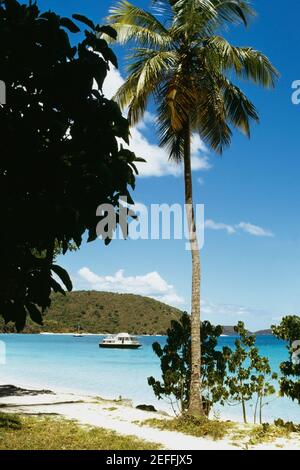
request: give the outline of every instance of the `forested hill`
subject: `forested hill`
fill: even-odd
[[[24,332],[30,333],[35,332],[75,332],[79,324],[83,332],[92,333],[117,333],[123,331],[135,334],[164,334],[170,325],[171,320],[180,318],[181,311],[156,300],[146,297],[130,294],[120,294],[107,292],[89,291],[74,291],[63,296],[60,294],[53,295],[52,306],[45,314],[43,327],[34,324],[30,321]],[[4,328],[4,324],[0,321],[0,333]],[[12,323],[6,331],[13,331]]]
[[[88,333],[117,333],[123,331],[134,334],[165,334],[172,320],[180,319],[181,314],[180,310],[158,301],[150,298],[132,294],[122,294],[94,291],[76,291],[63,295],[54,293],[51,308],[44,314],[44,326],[42,327],[29,321],[23,333],[35,333],[42,332],[65,333],[76,332],[79,324],[81,331]],[[11,332],[15,331],[12,323],[6,326],[0,316],[0,332],[6,331]],[[229,336],[235,336],[234,327],[225,325],[222,333]],[[257,332],[258,335],[272,334],[270,330],[262,330]]]

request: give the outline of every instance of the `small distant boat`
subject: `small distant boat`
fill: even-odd
[[[75,333],[74,332],[73,337],[81,337],[85,336],[81,333],[81,328],[79,324],[78,323],[77,329],[77,333]]]
[[[129,349],[136,349],[140,347],[141,347],[141,345],[137,339],[133,336],[132,336],[127,333],[118,333],[120,334],[106,336],[99,345],[100,348],[108,348]]]

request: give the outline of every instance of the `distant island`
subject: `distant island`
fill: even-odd
[[[224,325],[223,328],[223,333],[224,335],[233,336],[237,336],[237,334],[234,330],[234,326],[230,326]],[[259,330],[254,332],[250,331],[248,332],[251,333],[257,335],[255,336],[272,335],[272,330],[270,329],[265,329],[263,330]]]
[[[138,335],[146,334],[153,335],[165,335],[172,320],[179,320],[183,311],[148,297],[131,294],[121,294],[108,292],[90,291],[74,291],[63,296],[59,294],[53,294],[51,307],[46,311],[44,317],[44,326],[39,326],[29,320],[23,333],[39,333],[43,332],[60,333],[71,333],[77,331],[78,327],[84,333],[116,333],[123,331]],[[15,332],[13,324],[5,325],[1,318],[0,323],[0,332]],[[223,326],[223,334],[232,336],[236,334],[233,326]],[[272,334],[271,330],[262,330],[255,333],[259,335]]]

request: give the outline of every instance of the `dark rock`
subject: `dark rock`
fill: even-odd
[[[21,388],[11,385],[3,385],[1,386],[0,387],[0,397],[17,396],[21,396],[28,395],[33,396],[43,394],[53,394],[55,393],[49,390],[29,390]]]
[[[157,412],[157,411],[153,405],[150,405],[143,404],[136,406],[136,409],[139,409],[145,411],[153,412]]]

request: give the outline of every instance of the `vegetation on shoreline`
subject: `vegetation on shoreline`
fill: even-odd
[[[188,409],[190,391],[191,369],[191,321],[190,317],[187,313],[183,313],[180,321],[172,321],[171,326],[168,330],[166,343],[163,347],[156,341],[152,346],[155,353],[160,358],[161,372],[161,381],[152,377],[148,377],[148,383],[153,389],[154,394],[160,399],[166,399],[171,405],[175,414],[187,413]],[[205,415],[208,416],[212,405],[217,401],[223,404],[224,388],[224,383],[226,371],[226,358],[222,350],[216,350],[218,340],[222,332],[222,326],[215,327],[206,320],[201,323],[201,335],[202,357],[201,366],[202,388],[202,395],[201,400],[203,404]]]
[[[218,440],[223,438],[235,427],[235,423],[216,420],[210,420],[204,417],[199,417],[191,416],[187,414],[182,415],[170,420],[162,419],[149,419],[141,424],[155,427],[162,430],[174,431],[197,437],[209,437],[214,440]]]
[[[227,373],[226,373],[222,391],[223,397],[223,402],[227,402],[233,404],[240,404],[242,408],[244,423],[247,423],[246,403],[253,401],[254,417],[254,425],[259,418],[259,423],[262,424],[262,415],[263,407],[268,404],[266,401],[267,397],[275,393],[275,389],[273,382],[278,378],[277,374],[272,371],[268,357],[261,356],[258,348],[256,345],[256,336],[248,333],[244,327],[244,323],[239,321],[235,329],[239,336],[234,342],[235,350],[228,347],[223,347],[223,354],[227,367]]]
[[[299,430],[288,425],[293,423],[285,423],[281,420],[278,420],[273,423],[275,424],[264,423],[260,425],[248,426],[246,428],[242,428],[236,429],[234,433],[230,436],[231,444],[247,449],[251,446],[255,446],[260,444],[269,443],[274,443],[278,439],[290,439],[295,438],[299,439],[299,446],[300,444],[300,435]],[[282,444],[277,444],[278,448],[282,446]]]
[[[272,327],[276,337],[287,341],[288,357],[290,361],[285,361],[280,364],[281,376],[272,370],[269,358],[261,355],[256,343],[256,335],[250,333],[246,330],[243,322],[239,321],[233,329],[237,335],[234,342],[234,349],[228,346],[218,347],[218,341],[222,331],[222,326],[213,326],[207,321],[201,322],[201,340],[202,352],[201,371],[202,383],[199,389],[204,407],[205,415],[203,419],[208,419],[211,410],[216,403],[241,406],[244,424],[248,422],[246,404],[252,405],[254,424],[258,423],[263,426],[263,408],[269,404],[269,396],[276,394],[276,381],[279,381],[279,395],[284,395],[300,403],[300,384],[299,380],[300,372],[300,358],[299,341],[300,325],[300,318],[296,316],[288,316],[283,318],[280,325]],[[183,418],[185,423],[188,410],[192,358],[191,349],[192,336],[190,315],[183,313],[179,321],[173,320],[167,332],[166,344],[162,347],[157,341],[152,344],[154,352],[160,359],[161,375],[161,381],[148,376],[148,382],[157,398],[166,400],[170,403],[175,414],[179,419]]]
[[[291,315],[283,318],[280,325],[277,326],[273,325],[272,328],[273,334],[278,338],[287,341],[288,359],[280,364],[281,375],[280,382],[280,392],[281,396],[286,396],[297,402],[300,406],[300,317],[295,315]]]
[[[245,425],[230,421],[209,420],[205,418],[198,418],[189,416],[185,414],[170,420],[162,419],[150,419],[138,424],[159,428],[157,429],[179,432],[195,437],[210,438],[214,440],[221,440],[225,438],[233,445],[247,449],[252,446],[267,443],[274,443],[278,439],[290,439],[295,438],[299,440],[300,445],[300,428],[292,423],[285,423],[281,420],[274,421],[274,424],[264,423],[260,425]]]
[[[71,421],[65,420],[60,418],[20,416],[0,413],[0,450],[155,450],[160,448],[159,444],[150,443],[139,439],[133,436],[121,436],[114,432],[99,428],[82,427]]]
[[[87,426],[82,426],[74,422],[60,417],[19,415],[0,412],[0,450],[153,450],[160,449],[162,445],[145,441],[132,436],[122,436],[109,430]],[[282,442],[276,442],[277,439],[293,440],[300,439],[300,428],[292,423],[285,423],[281,420],[277,420],[274,424],[252,425],[245,425],[229,421],[209,420],[205,418],[192,417],[186,414],[173,419],[152,419],[135,423],[144,426],[148,426],[160,430],[178,432],[190,436],[211,439],[215,441],[226,439],[228,443],[244,449],[266,443],[274,443],[279,447],[283,446]]]

